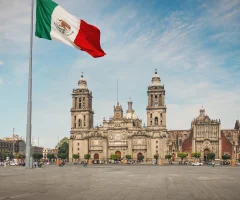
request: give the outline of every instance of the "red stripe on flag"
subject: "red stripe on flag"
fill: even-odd
[[[104,56],[105,55],[106,55],[104,51],[101,49],[100,40],[100,30],[96,27],[87,23],[83,20],[81,20],[80,25],[80,29],[74,41],[74,42],[77,46],[81,48],[81,50],[85,51],[95,58]]]

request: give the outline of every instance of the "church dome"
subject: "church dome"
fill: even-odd
[[[87,82],[83,75],[83,72],[79,81],[78,80],[78,85],[80,89],[88,89],[87,86]]]
[[[157,69],[155,69],[155,73],[152,78],[152,82],[151,86],[160,86],[161,85],[161,81],[160,77],[157,72]]]
[[[125,118],[128,119],[138,119],[138,116],[136,114],[132,113],[126,113]]]

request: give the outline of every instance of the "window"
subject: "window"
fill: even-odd
[[[82,105],[82,101],[80,97],[79,99],[79,109],[81,109]]]
[[[155,117],[155,125],[158,125],[158,117]]]
[[[161,126],[162,124],[162,119],[161,121]]]
[[[84,110],[85,106],[85,97],[83,97],[82,107]]]
[[[86,118],[84,114],[84,122]]]
[[[156,97],[155,102],[155,104],[153,105],[158,106],[158,99]]]
[[[155,98],[157,98],[157,95],[155,95]]]
[[[156,150],[156,153],[158,153],[158,150]]]
[[[86,124],[84,121],[84,126],[85,128]]]
[[[79,148],[78,149],[79,151]]]
[[[153,106],[153,95],[151,95],[151,106]]]
[[[75,97],[75,108],[77,108],[77,97]]]
[[[74,121],[76,121],[76,116],[74,116]]]
[[[152,112],[150,115],[150,118],[152,118]]]
[[[150,121],[150,125],[152,125],[152,121]]]
[[[78,145],[79,147],[79,142]]]
[[[76,123],[74,123],[74,128],[76,128]]]
[[[158,142],[159,141],[156,141],[156,145]]]
[[[78,154],[79,156],[79,153]]]
[[[158,146],[156,146],[156,149],[158,149]]]
[[[82,125],[81,119],[79,119],[78,122],[78,127],[81,127]]]
[[[162,113],[160,113],[160,118],[162,118]]]

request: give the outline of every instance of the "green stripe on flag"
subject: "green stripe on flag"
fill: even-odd
[[[37,0],[36,11],[36,27],[35,36],[39,37],[40,38],[44,38],[50,40],[51,40],[50,31],[51,33],[51,18],[53,11],[58,4],[57,4],[51,0]]]

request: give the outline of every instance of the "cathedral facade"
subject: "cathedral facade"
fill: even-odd
[[[208,152],[215,152],[216,158],[220,158],[224,154],[229,154],[234,158],[240,158],[239,139],[240,141],[240,125],[237,119],[234,129],[221,130],[221,120],[211,119],[205,114],[205,110],[201,108],[199,116],[194,119],[191,124],[191,128],[187,130],[174,130],[168,131],[166,125],[165,89],[156,70],[147,91],[148,97],[148,104],[146,108],[147,121],[147,125],[142,126],[142,120],[138,118],[133,109],[131,98],[128,102],[128,109],[124,115],[122,107],[118,101],[114,108],[114,116],[108,120],[104,119],[102,125],[94,127],[94,112],[92,106],[92,92],[88,89],[86,80],[82,75],[78,83],[78,88],[73,89],[72,96],[71,121],[71,126],[69,146],[69,160],[73,161],[73,154],[79,154],[81,160],[85,154],[91,154],[91,159],[100,160],[108,160],[112,154],[116,154],[121,158],[125,158],[126,155],[131,155],[133,160],[137,160],[139,156],[143,155],[145,161],[149,161],[153,159],[154,155],[158,154],[160,158],[164,158],[166,154],[171,154],[174,160],[177,156],[177,152],[186,152],[190,157],[192,152],[201,152],[202,159],[207,159]]]

